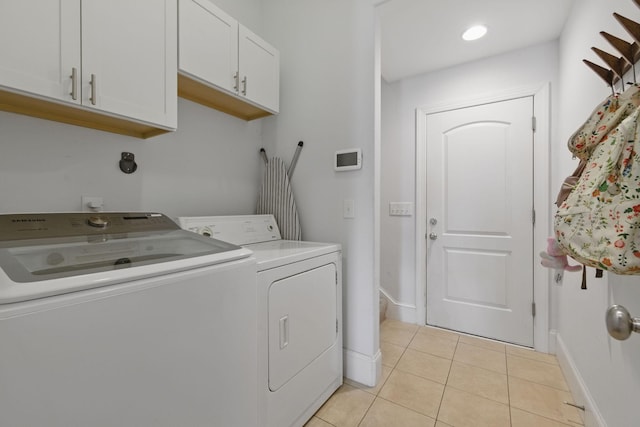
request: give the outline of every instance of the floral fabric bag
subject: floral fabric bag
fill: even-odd
[[[608,134],[615,128],[640,105],[640,86],[635,84],[621,94],[616,94],[608,96],[591,114],[588,120],[569,138],[568,145],[569,150],[576,157],[583,161],[588,160],[599,143],[606,139]]]
[[[554,232],[559,245],[569,256],[586,265],[619,274],[640,274],[640,139],[640,108],[636,107],[617,125],[599,138],[599,142],[590,148],[591,152],[583,170],[573,189],[565,200],[560,205],[554,219]],[[634,87],[634,95],[639,91]]]

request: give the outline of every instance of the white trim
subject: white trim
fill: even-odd
[[[422,325],[426,324],[426,240],[424,237],[427,233],[426,214],[426,146],[422,142],[426,137],[426,115],[429,114],[474,106],[528,96],[532,96],[534,101],[534,114],[537,119],[537,128],[534,134],[534,197],[533,201],[537,214],[534,230],[534,255],[546,249],[546,239],[550,234],[550,214],[551,210],[550,197],[550,142],[551,102],[550,83],[546,83],[507,90],[503,92],[490,94],[467,100],[417,108],[416,113],[416,207],[416,237],[416,313],[415,322]],[[545,353],[549,351],[549,289],[551,276],[548,270],[532,260],[534,264],[534,299],[536,303],[536,315],[534,319],[534,349]]]
[[[585,427],[608,427],[602,416],[591,394],[577,368],[562,339],[560,333],[557,336],[557,357],[562,371],[568,384],[576,404],[585,405],[585,412],[580,411]]]
[[[367,369],[365,374],[360,370],[365,368],[359,366],[363,364],[357,361],[352,351],[348,351],[344,359],[348,378],[367,385],[376,385],[382,375],[380,345],[380,315],[379,308],[380,290],[381,224],[380,202],[381,194],[381,127],[382,95],[381,72],[381,27],[379,14],[374,10],[375,23],[374,36],[374,122],[373,163],[374,167],[373,176],[374,185],[373,198],[373,286],[370,293],[372,309],[371,327],[373,331],[373,339],[371,351],[376,351],[373,357],[372,366]],[[365,382],[358,380],[360,376],[364,376]],[[367,374],[372,374],[370,378]]]
[[[549,346],[548,353],[551,354],[557,354],[557,343],[558,333],[556,329],[551,329],[549,332]]]
[[[380,291],[381,297],[386,299],[388,303],[386,313],[387,318],[393,319],[408,323],[415,323],[416,317],[416,306],[407,304],[401,303],[392,298],[381,286]]]
[[[379,349],[373,357],[370,357],[360,353],[344,348],[343,350],[344,372],[344,376],[350,380],[354,381],[369,387],[374,387],[382,376],[382,367],[381,363],[382,357],[381,353]]]

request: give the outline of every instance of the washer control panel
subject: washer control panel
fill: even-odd
[[[10,214],[0,215],[0,241],[12,241],[16,240],[99,235],[106,233],[113,234],[118,234],[135,232],[168,231],[179,229],[178,225],[166,216],[160,213],[132,213],[114,212],[88,213],[76,212],[78,213],[44,213],[22,214]]]

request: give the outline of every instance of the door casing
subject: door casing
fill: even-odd
[[[536,215],[534,230],[534,255],[546,250],[547,238],[551,234],[550,225],[551,199],[549,186],[550,180],[550,83],[540,85],[523,87],[460,102],[416,108],[416,216],[416,263],[416,324],[426,325],[426,235],[427,231],[426,196],[426,115],[455,109],[464,108],[526,96],[534,96],[534,116],[536,120],[533,155],[534,169],[534,204]],[[551,280],[551,271],[534,262],[533,275],[534,299],[536,306],[536,314],[534,318],[534,349],[543,352],[555,352],[555,336],[549,329],[549,292]]]

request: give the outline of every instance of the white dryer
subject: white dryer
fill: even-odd
[[[273,215],[252,215],[248,216],[186,217],[177,218],[182,228],[223,241],[243,246],[253,252],[258,264],[257,280],[258,288],[258,334],[259,416],[261,425],[268,427],[303,426],[342,383],[343,374],[342,357],[342,303],[341,246],[337,244],[282,240]]]

